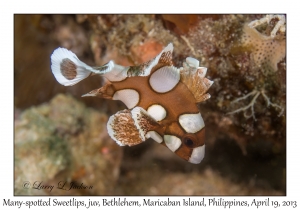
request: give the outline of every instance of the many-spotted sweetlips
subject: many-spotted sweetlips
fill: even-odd
[[[122,101],[126,105],[128,109],[120,111],[110,117],[107,124],[107,129],[110,136],[118,144],[122,146],[126,145],[131,146],[139,144],[150,138],[167,147],[173,152],[182,158],[192,163],[197,164],[201,162],[205,153],[205,124],[197,106],[197,103],[210,99],[210,95],[206,92],[214,82],[204,77],[208,68],[203,67],[199,67],[199,61],[193,58],[188,57],[181,68],[173,67],[172,58],[173,45],[170,44],[163,49],[161,53],[151,60],[138,66],[124,66],[118,65],[111,61],[100,67],[91,67],[79,60],[75,54],[68,50],[63,48],[59,48],[54,51],[51,57],[51,66],[52,72],[59,83],[66,86],[70,86],[75,84],[91,75],[97,74],[106,78],[107,81],[103,87],[94,90],[82,96],[93,96]]]

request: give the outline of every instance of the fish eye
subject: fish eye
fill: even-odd
[[[196,140],[194,136],[187,134],[189,135],[184,136],[183,138],[183,142],[186,146],[190,147],[194,147],[196,142],[195,143]]]
[[[188,146],[192,146],[193,145],[193,141],[189,138],[188,137],[184,138],[184,143]]]

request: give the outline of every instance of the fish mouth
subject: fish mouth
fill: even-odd
[[[202,160],[204,158],[205,152],[205,143],[204,145],[194,148],[190,157],[188,161],[191,163],[195,164],[199,164]]]

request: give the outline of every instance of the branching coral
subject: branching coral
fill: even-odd
[[[277,79],[274,80],[269,77],[276,78],[275,73],[278,69],[277,65],[286,55],[285,23],[285,15],[267,15],[264,17],[245,24],[243,28],[243,33],[241,41],[242,46],[249,50],[253,66],[250,64],[251,74],[256,77],[256,84],[253,86],[259,86],[266,84],[263,89],[257,88],[246,95],[236,99],[232,102],[233,104],[243,100],[251,100],[249,104],[241,107],[227,114],[232,114],[240,112],[244,113],[245,118],[249,118],[252,117],[255,121],[254,105],[261,94],[268,107],[271,106],[279,112],[278,116],[282,115],[284,111],[284,107],[272,102],[267,95],[266,92],[273,88],[278,88]],[[265,29],[264,23],[268,23]],[[257,31],[255,27],[259,28]]]
[[[271,104],[271,106],[280,110],[278,116],[280,116],[283,114],[284,108],[279,105],[275,103],[272,103],[269,98],[266,94],[264,89],[259,91],[258,90],[254,90],[246,95],[238,98],[233,101],[232,103],[235,103],[242,100],[246,100],[248,98],[253,95],[255,95],[249,104],[245,106],[228,113],[229,114],[234,114],[243,111],[244,113],[245,118],[247,118],[254,117],[252,118],[256,121],[254,110],[254,104],[256,103],[257,99],[261,94],[265,100],[268,108]],[[246,111],[249,109],[251,110],[251,114],[249,116]]]

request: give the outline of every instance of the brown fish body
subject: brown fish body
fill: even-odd
[[[102,67],[92,68],[82,62],[73,54],[65,49],[60,48],[51,55],[52,63],[52,71],[56,78],[61,84],[68,85],[72,85],[87,77],[90,73],[99,74],[107,78],[107,82],[103,87],[94,90],[83,96],[95,96],[115,100],[120,100],[126,105],[128,109],[120,111],[110,117],[107,126],[108,132],[112,139],[121,146],[127,145],[132,146],[141,143],[147,139],[152,139],[167,147],[180,157],[192,163],[200,163],[204,156],[205,148],[205,126],[200,112],[196,104],[206,100],[211,97],[206,92],[213,83],[205,77],[206,71],[206,67],[199,67],[199,61],[193,58],[187,58],[183,66],[179,69],[173,66],[172,61],[172,53],[173,47],[170,43],[158,56],[146,63],[132,67],[123,67],[115,64],[111,61]]]

